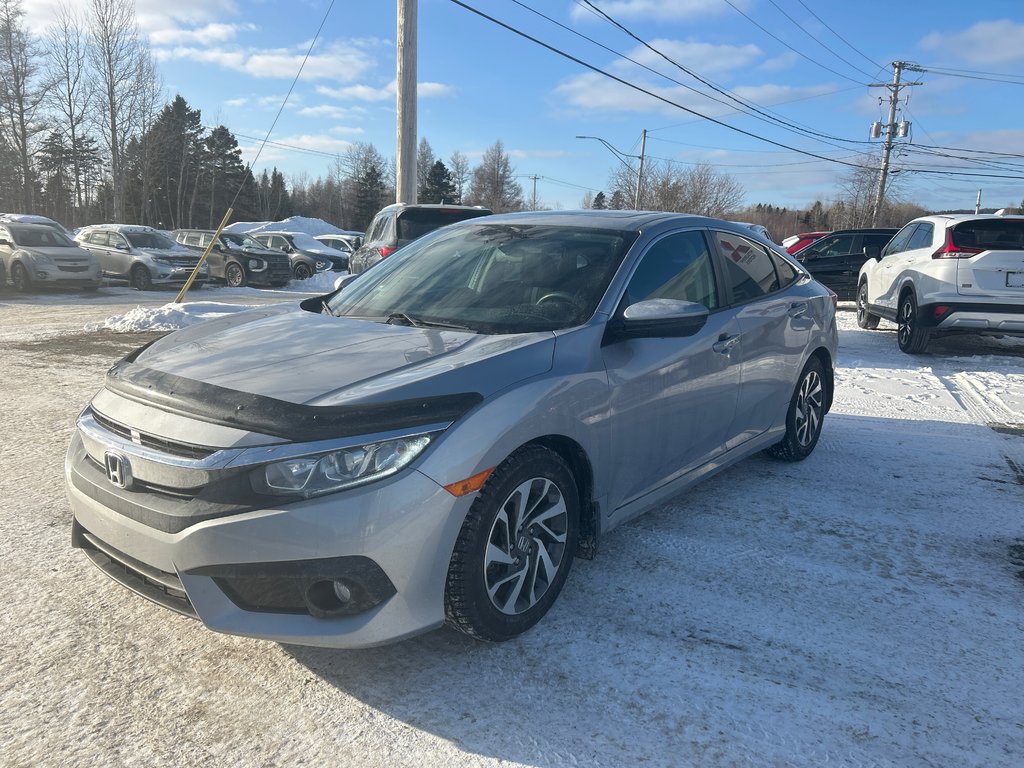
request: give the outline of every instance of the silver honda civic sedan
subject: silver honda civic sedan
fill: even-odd
[[[575,556],[593,557],[604,533],[756,451],[795,461],[812,453],[831,403],[837,339],[834,297],[797,263],[749,230],[720,220],[669,213],[585,211],[494,215],[447,227],[417,240],[328,296],[240,313],[170,334],[128,356],[109,370],[103,388],[81,415],[66,460],[67,489],[73,514],[73,543],[111,577],[143,596],[201,620],[212,630],[300,644],[356,648],[390,642],[447,624],[478,638],[500,642],[522,633],[544,617],[562,589]]]

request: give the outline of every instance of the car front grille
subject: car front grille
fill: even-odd
[[[84,272],[89,269],[88,265],[58,265],[59,270],[65,272]]]
[[[140,445],[158,450],[171,455],[194,459],[203,459],[213,454],[217,449],[161,438],[151,434],[134,431],[125,425],[119,423],[101,414],[93,409],[92,414],[96,422],[105,429],[110,432]]]
[[[145,564],[102,541],[75,521],[72,530],[72,545],[83,550],[96,566],[114,580],[140,595],[162,606],[184,615],[197,618],[196,613],[177,575]]]

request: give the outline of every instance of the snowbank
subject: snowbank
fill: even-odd
[[[160,307],[150,308],[139,306],[122,315],[115,315],[100,323],[90,323],[85,326],[85,331],[110,330],[119,333],[125,333],[145,331],[171,331],[187,327],[203,321],[216,318],[226,314],[249,310],[259,305],[236,304],[204,301],[178,304],[170,303]]]
[[[302,232],[314,236],[330,234],[361,234],[341,229],[321,219],[297,216],[293,216],[280,221],[248,222],[236,222],[226,227],[224,231],[239,233],[254,234],[265,231]]]

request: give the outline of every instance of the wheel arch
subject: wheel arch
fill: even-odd
[[[831,354],[826,347],[818,347],[808,358],[816,358],[820,363],[823,369],[825,381],[827,386],[827,400],[825,406],[825,412],[830,411],[833,403],[834,397],[835,380],[834,375],[834,362]]]
[[[596,554],[598,541],[600,517],[599,506],[594,498],[594,481],[592,464],[582,445],[566,435],[551,434],[535,438],[521,446],[537,445],[548,449],[560,456],[567,463],[576,483],[580,504],[579,536],[576,556],[591,560]]]

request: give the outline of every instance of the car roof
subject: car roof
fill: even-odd
[[[847,234],[876,233],[886,233],[895,234],[898,230],[898,228],[881,227],[882,228],[856,228],[835,230],[826,234],[828,235]]]
[[[1020,215],[988,214],[935,214],[916,218],[912,221],[937,221],[944,222],[947,226],[967,221],[988,220],[1024,220],[1024,216]]]
[[[55,225],[36,222],[21,221],[13,220],[0,220],[0,226],[11,227],[15,227],[19,230],[40,230],[53,231]]]
[[[614,230],[639,230],[656,224],[673,223],[683,226],[724,226],[731,230],[748,236],[756,233],[747,228],[729,221],[691,214],[670,212],[585,209],[575,210],[543,211],[523,212],[492,215],[483,219],[479,218],[457,223],[452,226],[493,223],[539,224],[558,226],[578,226]]]
[[[101,224],[89,225],[82,228],[81,232],[90,231],[98,231],[137,232],[159,232],[160,230],[144,225],[121,224],[115,223],[105,223]]]

